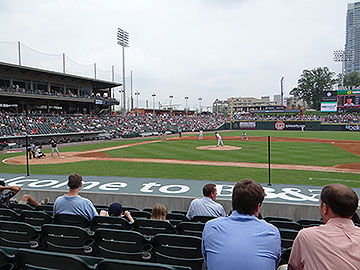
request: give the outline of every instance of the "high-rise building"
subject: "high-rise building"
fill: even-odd
[[[345,62],[345,76],[355,71],[360,72],[360,1],[352,3],[348,3],[347,15],[346,18],[346,36],[345,51],[346,55],[352,55],[351,59],[347,59],[343,62]]]

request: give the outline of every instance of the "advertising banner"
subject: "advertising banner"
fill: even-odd
[[[337,102],[335,101],[331,101],[333,102],[321,102],[321,112],[337,112]]]

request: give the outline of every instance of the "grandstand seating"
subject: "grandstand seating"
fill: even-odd
[[[0,221],[0,246],[4,246],[18,248],[28,248],[33,247],[35,248],[39,246],[33,241],[39,239],[39,232],[30,225],[25,223],[20,222],[8,221]]]

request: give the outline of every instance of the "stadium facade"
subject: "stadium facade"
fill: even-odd
[[[87,114],[92,113],[97,114],[103,112],[109,113],[113,105],[119,105],[119,101],[111,97],[112,89],[122,84],[57,72],[50,71],[29,67],[0,62],[0,107],[6,108],[9,111],[20,113],[25,111],[51,113],[83,113]]]

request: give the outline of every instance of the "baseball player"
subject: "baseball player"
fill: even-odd
[[[241,141],[243,141],[245,138],[248,142],[248,138],[246,132],[243,132],[242,135]]]
[[[203,138],[203,131],[204,130],[200,129],[199,134],[199,140],[202,140]]]
[[[218,148],[221,143],[221,146],[225,146],[224,145],[221,135],[217,132],[215,132],[215,135],[218,140],[217,146]]]
[[[50,142],[52,148],[51,153],[51,157],[53,157],[53,153],[56,152],[59,157],[60,155],[60,153],[58,149],[57,144],[55,140],[56,139],[52,139]]]

